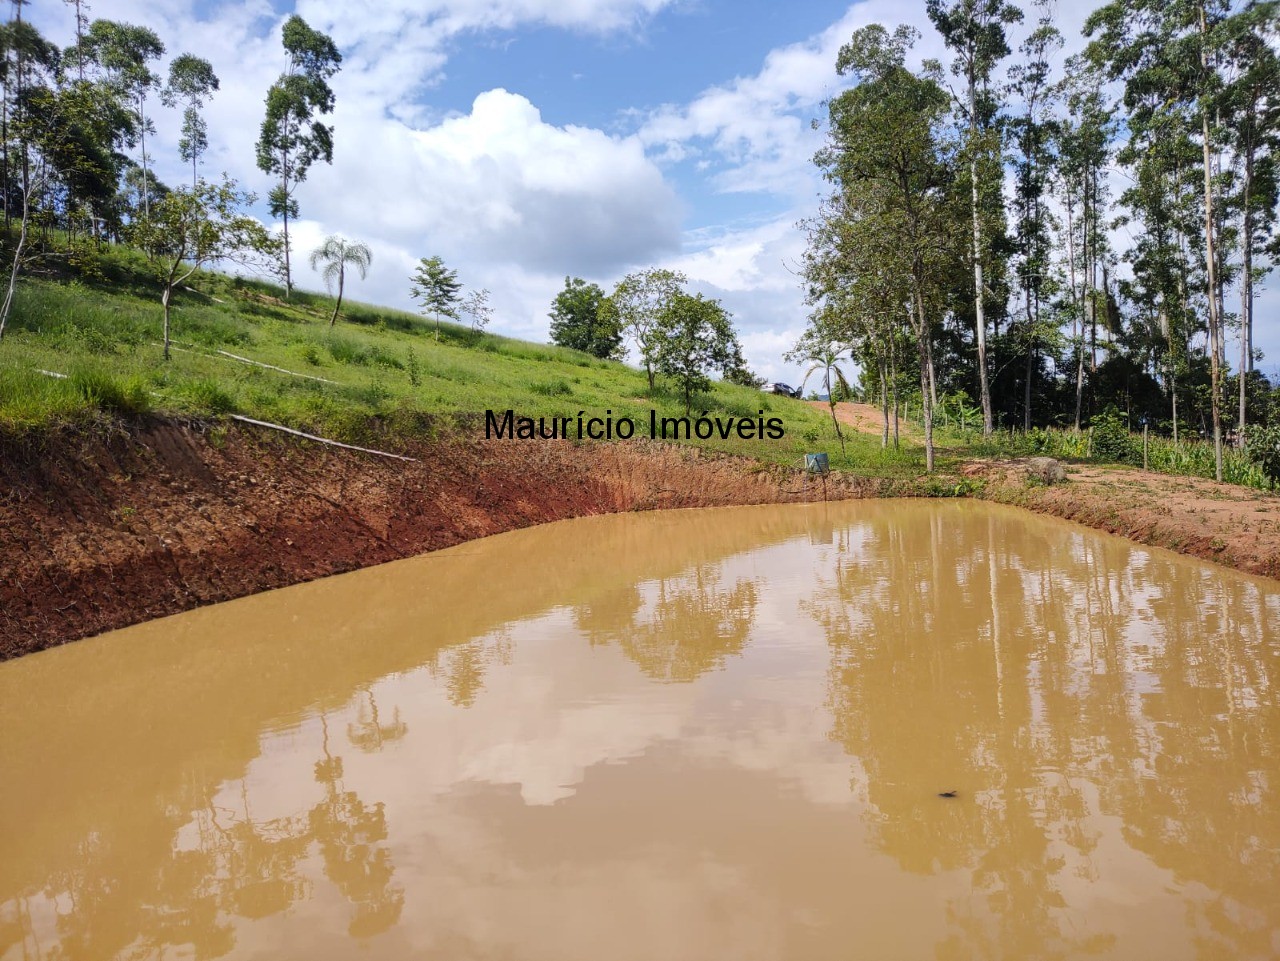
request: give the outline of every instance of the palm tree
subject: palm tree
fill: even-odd
[[[372,252],[365,243],[351,242],[337,235],[330,235],[310,256],[310,263],[313,270],[319,269],[323,265],[322,275],[328,289],[332,289],[333,280],[337,280],[338,290],[334,310],[330,320],[330,327],[335,325],[342,301],[346,267],[349,263],[358,270],[361,279],[365,278],[372,259]]]
[[[800,392],[803,396],[804,386],[811,375],[819,370],[823,372],[831,414],[836,433],[841,444],[842,454],[847,460],[845,442],[836,413],[836,402],[833,387],[838,386],[847,397],[852,391],[845,375],[839,365],[849,352],[849,348],[839,346],[833,343],[819,345],[809,346],[799,358],[801,362],[810,365],[801,383]]]

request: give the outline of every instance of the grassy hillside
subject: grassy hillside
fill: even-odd
[[[643,371],[571,350],[509,339],[442,322],[437,343],[434,322],[418,315],[347,301],[335,329],[328,326],[331,298],[297,290],[287,304],[278,286],[211,273],[199,274],[175,300],[172,330],[174,352],[169,363],[161,359],[161,308],[153,267],[139,253],[114,249],[74,275],[23,280],[0,352],[0,431],[12,434],[98,417],[103,411],[128,415],[149,411],[205,418],[237,413],[348,441],[392,445],[440,428],[480,432],[483,411],[513,408],[519,416],[575,416],[579,413],[633,417],[644,430],[652,408],[661,416],[682,416],[683,407],[674,390],[661,383],[651,397]],[[839,451],[830,420],[803,403],[728,384],[717,384],[694,408],[716,417],[781,417],[786,432],[783,440],[710,439],[698,445],[790,464],[807,450]],[[874,438],[853,437],[847,466],[867,472],[916,472],[916,453],[882,453]]]

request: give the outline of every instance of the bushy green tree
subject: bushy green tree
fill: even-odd
[[[683,273],[663,268],[650,268],[629,274],[620,281],[602,306],[607,323],[615,324],[624,335],[632,338],[646,371],[650,392],[654,387],[657,341],[654,336],[661,315],[668,309],[687,281]]]
[[[853,74],[859,83],[830,101],[829,143],[815,158],[835,188],[841,241],[848,249],[864,251],[863,273],[870,279],[869,292],[884,278],[889,298],[878,307],[887,313],[908,313],[919,359],[927,470],[934,467],[933,414],[936,392],[932,349],[936,314],[947,293],[945,282],[953,270],[960,236],[955,207],[950,202],[954,160],[943,131],[949,97],[934,77],[917,75],[906,67],[906,54],[919,35],[912,27],[900,27],[892,34],[879,24],[859,29],[838,53],[837,68],[841,74]],[[906,304],[897,298],[906,293]]]
[[[136,131],[139,144],[140,164],[143,171],[142,210],[144,216],[150,216],[150,193],[146,188],[149,181],[149,165],[146,147],[146,135],[151,126],[145,110],[148,96],[159,87],[160,77],[151,71],[149,64],[163,56],[166,47],[154,31],[147,27],[106,20],[95,20],[90,24],[79,53],[97,65],[105,72],[107,83],[132,105],[136,118]]]
[[[693,394],[707,390],[711,387],[710,374],[714,372],[723,374],[741,355],[729,314],[718,301],[678,291],[667,300],[657,314],[651,333],[651,355],[656,371],[676,381],[683,395],[686,414],[690,413]]]
[[[613,313],[607,309],[601,310],[606,295],[599,286],[576,277],[566,277],[564,289],[558,293],[552,303],[550,333],[553,343],[588,353],[601,358],[616,356],[622,341],[622,336]]]

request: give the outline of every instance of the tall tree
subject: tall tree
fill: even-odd
[[[1247,421],[1247,385],[1254,366],[1253,337],[1255,306],[1255,284],[1273,265],[1266,246],[1273,236],[1280,182],[1280,96],[1280,59],[1274,49],[1280,27],[1280,3],[1252,1],[1224,24],[1223,54],[1237,73],[1225,92],[1227,113],[1233,120],[1230,131],[1240,187],[1233,200],[1240,217],[1241,297],[1240,361],[1238,371],[1238,434],[1243,441]]]
[[[146,103],[149,94],[160,86],[160,78],[149,68],[149,63],[165,54],[165,47],[154,31],[145,27],[105,20],[91,22],[80,52],[100,66],[106,74],[110,83],[133,105],[137,120],[136,128],[140,149],[140,164],[143,170],[143,216],[150,216],[150,195],[145,185],[149,182],[149,167],[145,138],[151,123],[146,114]]]
[[[663,268],[650,268],[626,275],[616,286],[613,292],[602,305],[606,322],[616,324],[619,330],[630,336],[635,344],[646,371],[650,391],[654,389],[655,379],[654,361],[657,344],[653,335],[660,316],[682,290],[687,278],[683,273]]]
[[[1224,82],[1219,67],[1220,51],[1226,36],[1227,0],[1113,0],[1090,15],[1085,26],[1086,35],[1092,37],[1087,54],[1114,79],[1123,79],[1127,108],[1144,99],[1153,88],[1159,90],[1168,101],[1185,104],[1196,118],[1200,136],[1202,184],[1201,213],[1211,380],[1211,407],[1215,452],[1215,476],[1222,481],[1222,388],[1225,353],[1223,347],[1221,228],[1215,173],[1217,161],[1226,139],[1221,120]]]
[[[74,64],[77,70],[79,82],[85,82],[84,69],[85,65],[84,50],[84,34],[89,22],[88,16],[89,4],[84,0],[63,0],[74,9],[74,15],[76,38],[76,43],[71,49],[73,55],[68,58],[70,64]]]
[[[192,54],[181,54],[170,63],[168,82],[161,95],[162,101],[166,106],[183,108],[183,120],[179,142],[180,157],[191,164],[193,189],[198,181],[198,159],[208,147],[207,125],[199,110],[213,93],[219,89],[219,81],[209,61]]]
[[[17,133],[18,161],[20,175],[18,187],[26,192],[29,173],[29,129],[24,117],[29,110],[31,89],[45,82],[57,68],[59,59],[57,47],[46,40],[34,26],[20,19],[21,6],[17,6],[13,20],[0,25],[0,162],[3,166],[3,198],[5,225],[9,225],[12,186],[10,176],[11,159],[9,149],[11,135]]]
[[[346,270],[348,265],[358,271],[361,279],[365,278],[372,261],[372,252],[366,244],[347,240],[337,235],[330,235],[310,254],[310,264],[313,270],[320,270],[327,287],[331,290],[336,280],[337,295],[329,326],[334,327],[339,313],[344,291]]]
[[[955,99],[967,129],[965,148],[970,183],[976,343],[984,435],[993,431],[993,414],[988,374],[985,303],[987,292],[984,276],[989,240],[983,243],[983,192],[998,188],[999,168],[999,135],[995,127],[996,103],[991,94],[991,78],[995,66],[1010,53],[1004,27],[1022,20],[1022,11],[1004,0],[955,0],[949,6],[941,0],[927,0],[927,13],[948,47],[955,52],[952,71],[964,80],[964,88]]]
[[[1105,78],[1084,59],[1069,59],[1063,84],[1068,114],[1059,124],[1057,169],[1063,192],[1064,228],[1075,373],[1074,427],[1078,431],[1081,427],[1084,403],[1086,361],[1091,376],[1097,372],[1097,321],[1104,296],[1099,280],[1109,254],[1106,221],[1108,195],[1104,174],[1110,157],[1116,129],[1114,105],[1105,98]]]
[[[1064,45],[1061,36],[1047,13],[1020,47],[1021,60],[1010,69],[1010,91],[1023,105],[1023,112],[1010,123],[1017,152],[1015,164],[1016,186],[1018,259],[1017,274],[1024,296],[1024,319],[1021,329],[1026,358],[1023,402],[1024,430],[1030,430],[1032,421],[1032,387],[1039,350],[1053,338],[1050,327],[1042,321],[1041,308],[1046,290],[1051,288],[1051,257],[1050,216],[1046,201],[1052,162],[1053,123],[1048,116],[1054,92],[1050,79],[1050,57]]]
[[[441,315],[456,319],[458,314],[460,283],[457,279],[456,271],[448,269],[439,255],[428,258],[421,258],[417,269],[411,277],[411,296],[421,302],[423,314],[431,313],[435,319],[435,339],[439,341],[439,324]]]
[[[282,41],[288,60],[287,69],[269,90],[266,99],[266,112],[257,144],[257,165],[262,171],[278,178],[268,197],[271,214],[283,220],[284,278],[287,298],[292,288],[289,235],[289,220],[298,216],[299,208],[294,195],[297,185],[304,181],[312,164],[319,160],[332,164],[333,128],[316,119],[316,114],[326,115],[332,112],[335,98],[328,82],[340,67],[342,57],[331,37],[313,29],[296,13],[283,24]]]
[[[555,296],[550,313],[550,335],[554,344],[589,353],[601,359],[615,356],[622,341],[622,335],[616,324],[601,308],[606,295],[599,286],[576,277],[566,277],[564,289]]]
[[[828,145],[814,158],[841,195],[844,217],[851,244],[873,250],[886,275],[904,277],[909,297],[911,328],[918,352],[927,470],[934,470],[933,415],[936,386],[932,349],[936,310],[944,292],[939,286],[955,259],[956,223],[947,197],[953,180],[953,157],[942,130],[948,107],[948,96],[934,77],[917,75],[905,66],[906,54],[920,34],[903,25],[892,34],[877,24],[858,30],[838,53],[837,69],[840,74],[853,74],[860,82],[831,101]],[[882,306],[887,311],[903,309],[891,300]]]

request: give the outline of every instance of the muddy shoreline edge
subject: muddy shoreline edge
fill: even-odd
[[[651,441],[604,443],[489,441],[448,435],[404,446],[413,463],[333,448],[252,428],[148,418],[134,423],[66,430],[18,441],[0,439],[0,661],[184,610],[436,550],[487,535],[573,517],[638,510],[821,501],[825,490],[788,468]],[[1019,506],[1252,573],[1280,579],[1280,498],[1195,479],[1069,466],[1070,482],[1049,487],[1029,483],[1019,462],[967,464],[960,474],[905,480],[832,476],[824,494],[829,499],[960,494]],[[1178,496],[1205,509],[1170,509]]]

